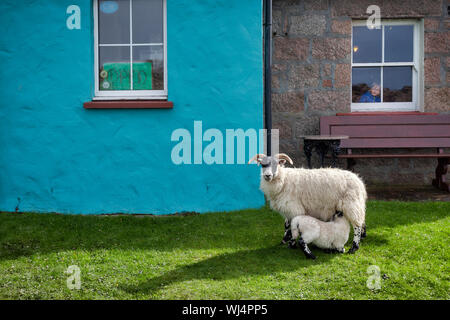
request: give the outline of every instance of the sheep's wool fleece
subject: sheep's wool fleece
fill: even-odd
[[[279,171],[275,178],[271,181],[267,181],[261,177],[260,187],[270,202],[271,208],[277,211],[286,218],[290,220],[296,216],[301,215],[309,215],[324,221],[329,221],[336,211],[342,211],[347,219],[355,226],[361,227],[365,220],[365,204],[367,197],[366,189],[363,182],[355,173],[345,170],[334,168],[308,169],[300,168],[286,168],[279,166]]]
[[[320,248],[327,249],[342,249],[348,240],[350,228],[349,224],[345,217],[341,217],[329,222],[324,222],[309,216],[303,215],[293,218],[291,224],[292,236],[294,240],[301,234],[303,239],[307,244],[311,242]]]

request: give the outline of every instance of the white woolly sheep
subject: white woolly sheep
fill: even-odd
[[[325,222],[310,216],[303,215],[294,217],[291,222],[291,227],[292,239],[289,241],[295,241],[301,233],[302,242],[298,243],[304,252],[308,252],[307,257],[315,259],[315,256],[311,253],[306,245],[312,243],[318,247],[323,249],[327,249],[328,252],[337,252],[341,253],[345,252],[344,245],[348,240],[350,228],[349,224],[346,218],[344,217],[342,212],[336,212],[333,216],[331,221]]]
[[[248,163],[255,161],[262,166],[260,188],[264,193],[269,201],[272,209],[279,212],[286,220],[285,225],[286,233],[290,233],[289,225],[293,218],[300,215],[308,215],[323,221],[329,221],[337,211],[341,211],[353,227],[354,233],[353,243],[349,253],[354,253],[359,247],[361,236],[365,237],[365,206],[367,195],[364,183],[356,174],[349,171],[335,168],[308,169],[300,168],[285,168],[284,163],[289,162],[292,166],[293,162],[287,154],[278,154],[274,156],[267,156],[263,154],[257,154]]]

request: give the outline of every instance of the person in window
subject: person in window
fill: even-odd
[[[377,102],[381,102],[380,93],[380,85],[376,83],[373,83],[371,86],[370,90],[366,91],[360,98],[359,102],[364,102],[362,103],[370,102],[372,103]]]

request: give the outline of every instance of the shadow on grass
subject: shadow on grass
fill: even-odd
[[[377,234],[373,233],[371,233],[365,238],[361,240],[361,246],[373,246],[371,247],[382,246],[387,245],[389,242],[383,237]],[[350,247],[352,242],[353,237],[353,233],[351,233],[349,239],[348,243],[347,241],[347,246]]]
[[[212,257],[193,264],[186,265],[138,284],[137,285],[123,284],[119,286],[120,289],[129,293],[135,293],[154,294],[172,284],[186,281],[206,279],[209,280],[224,280],[255,275],[275,275],[281,272],[289,272],[298,270],[312,265],[326,263],[335,257],[335,254],[327,254],[315,249],[312,251],[318,256],[316,260],[306,259],[300,249],[291,249],[277,245],[265,248],[243,250],[236,252],[223,254]]]
[[[183,266],[159,276],[150,279],[136,285],[123,284],[119,286],[120,289],[132,294],[135,293],[154,294],[172,284],[187,281],[206,279],[209,280],[224,280],[255,275],[275,275],[281,272],[289,272],[298,270],[313,265],[327,263],[340,254],[329,254],[311,244],[311,249],[318,259],[314,260],[307,259],[299,248],[295,249],[290,249],[284,245],[275,245],[270,247],[255,249],[241,250],[237,252],[222,254],[191,264]],[[376,235],[363,239],[362,245],[369,246],[380,246],[389,243],[385,239]]]
[[[279,243],[283,235],[283,220],[279,214],[266,208],[252,210],[181,217],[169,217],[159,218],[151,217],[139,218],[131,216],[106,217],[45,214],[22,214],[0,213],[0,260],[15,259],[26,256],[64,251],[75,251],[79,250],[92,251],[104,249],[135,250],[149,250],[168,251],[188,249],[225,249],[254,248]],[[375,201],[368,204],[367,217],[368,237],[361,246],[386,244],[385,239],[376,237],[377,228],[393,228],[397,226],[437,221],[449,216],[449,203],[419,203],[381,202]]]

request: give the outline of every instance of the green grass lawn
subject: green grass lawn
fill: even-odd
[[[0,213],[0,299],[449,299],[450,203],[377,202],[370,201],[367,210],[367,235],[356,254],[327,254],[313,247],[317,260],[306,260],[300,249],[290,249],[279,244],[283,234],[283,219],[276,213],[266,208],[244,211],[167,217],[115,216],[84,216],[28,213],[24,214]],[[81,271],[81,290],[67,289],[65,272],[70,265],[77,265]],[[367,270],[373,264],[381,269],[381,290],[369,290],[366,284],[369,275]]]

